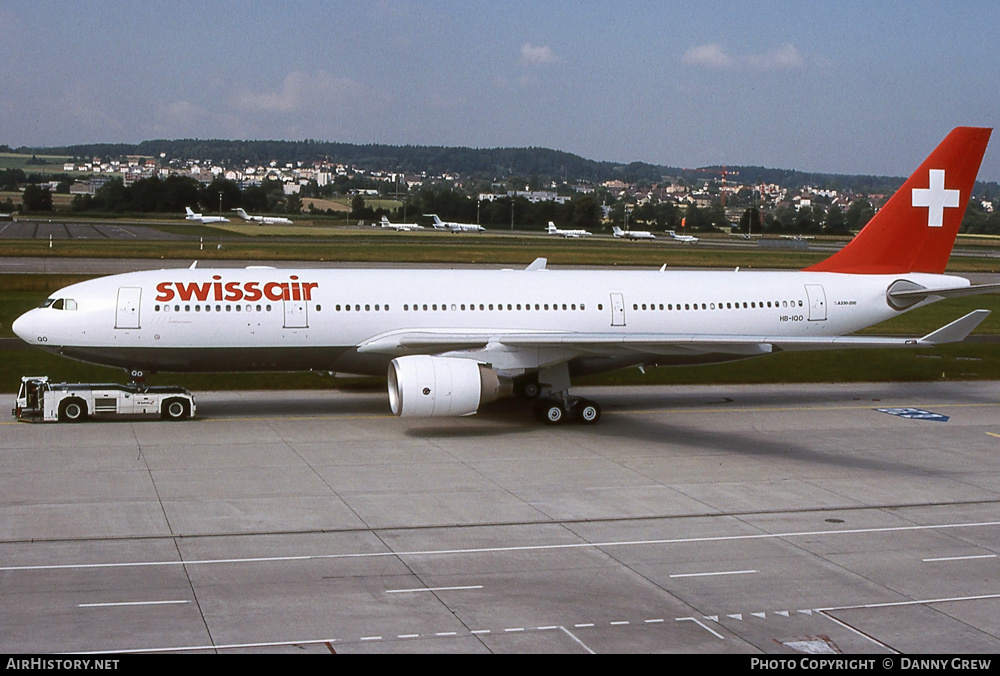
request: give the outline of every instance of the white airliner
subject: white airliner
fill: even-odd
[[[679,235],[673,230],[668,230],[666,231],[670,238],[681,242],[688,243],[697,243],[699,240],[699,238],[694,236],[688,235]]]
[[[992,130],[958,127],[940,144],[853,241],[826,260],[801,271],[546,270],[543,258],[523,270],[419,269],[173,269],[112,275],[64,287],[14,322],[13,329],[24,341],[70,358],[138,371],[204,372],[309,370],[365,374],[388,374],[389,403],[393,413],[403,416],[453,416],[473,414],[485,403],[510,394],[536,398],[535,415],[551,424],[571,419],[594,424],[602,414],[597,403],[570,394],[570,377],[633,366],[722,362],[784,351],[880,347],[926,347],[963,340],[989,313],[980,309],[922,337],[884,338],[848,334],[949,296],[1000,292],[1000,284],[972,286],[967,279],[943,274]]]
[[[204,224],[213,223],[229,222],[227,218],[219,216],[204,216],[203,214],[194,212],[190,207],[186,207],[186,220],[196,221]]]
[[[390,228],[399,231],[408,231],[423,230],[424,227],[415,223],[391,223],[386,216],[382,216],[379,226],[383,228]]]
[[[656,239],[655,235],[649,231],[623,230],[615,225],[613,228],[613,235],[615,238],[632,239]]]
[[[245,221],[258,223],[262,225],[289,224],[293,224],[293,221],[287,218],[283,217],[262,216],[250,215],[242,208],[237,208],[233,210]]]
[[[568,238],[590,237],[592,233],[583,229],[558,229],[551,220],[549,222],[546,230],[547,234],[557,235]]]
[[[423,214],[433,218],[433,227],[437,230],[445,230],[453,232],[481,232],[486,231],[484,227],[476,224],[455,222],[445,222],[440,219],[437,214]]]

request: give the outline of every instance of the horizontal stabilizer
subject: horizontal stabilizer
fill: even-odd
[[[982,308],[974,311],[955,321],[923,337],[919,342],[923,343],[936,344],[962,342],[991,312]]]
[[[955,288],[944,288],[938,289],[930,288],[890,289],[888,294],[891,299],[917,301],[932,296],[942,298],[947,298],[964,296],[1000,293],[1000,283],[994,284],[975,285]]]

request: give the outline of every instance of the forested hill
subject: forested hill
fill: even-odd
[[[429,175],[456,174],[468,177],[489,179],[514,175],[549,177],[559,180],[605,181],[614,179],[660,181],[663,175],[676,175],[681,170],[641,163],[622,164],[589,160],[570,153],[542,148],[497,148],[483,149],[462,147],[398,146],[379,144],[355,144],[317,141],[258,141],[183,139],[145,141],[138,144],[91,144],[52,148],[21,148],[16,152],[25,153],[67,155],[81,158],[135,155],[181,159],[209,160],[227,165],[308,162],[324,160],[365,169],[407,173],[425,172]]]
[[[156,158],[209,160],[226,166],[257,165],[326,161],[371,170],[435,176],[453,174],[472,179],[495,180],[515,176],[527,179],[533,177],[562,182],[622,180],[627,183],[655,183],[681,178],[693,186],[707,179],[720,179],[723,167],[719,166],[694,170],[640,162],[624,163],[591,160],[566,152],[542,148],[479,148],[336,143],[312,140],[294,141],[181,139],[177,140],[150,140],[135,144],[90,144],[51,148],[17,148],[18,153],[67,155],[79,158],[113,158],[128,155],[152,156]],[[726,168],[730,184],[774,183],[793,189],[807,185],[868,194],[893,192],[903,182],[903,178],[815,173],[759,167],[731,166]]]

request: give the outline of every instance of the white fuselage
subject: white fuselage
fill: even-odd
[[[127,368],[172,371],[314,370],[382,374],[391,356],[356,349],[397,332],[563,334],[759,336],[836,336],[850,333],[901,313],[887,302],[886,289],[900,279],[935,288],[968,286],[964,278],[925,274],[867,275],[809,272],[487,270],[205,269],[134,272],[97,279],[61,288],[45,306],[20,316],[13,328],[26,342],[81,360]],[[536,368],[567,356],[531,349],[497,357],[498,367],[513,372]],[[631,363],[691,363],[692,349],[659,350],[653,358],[638,351]],[[577,355],[576,373],[615,367],[596,354],[589,369],[587,355]]]

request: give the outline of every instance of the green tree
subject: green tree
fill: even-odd
[[[754,207],[746,209],[741,216],[739,223],[739,232],[743,234],[751,234],[755,233],[759,235],[763,229],[763,225],[760,210]]]
[[[27,212],[48,212],[53,210],[52,196],[51,191],[47,188],[43,188],[35,184],[30,184],[26,187],[22,197],[23,209]]]
[[[586,195],[573,201],[573,213],[571,225],[573,229],[598,229],[601,225],[601,211],[599,206],[591,196]]]
[[[845,213],[845,219],[848,230],[856,232],[863,228],[874,215],[875,211],[871,203],[866,199],[859,199],[851,203]]]
[[[823,228],[824,234],[831,235],[846,235],[850,233],[847,223],[846,217],[843,211],[840,207],[835,205],[830,208],[826,215]]]

